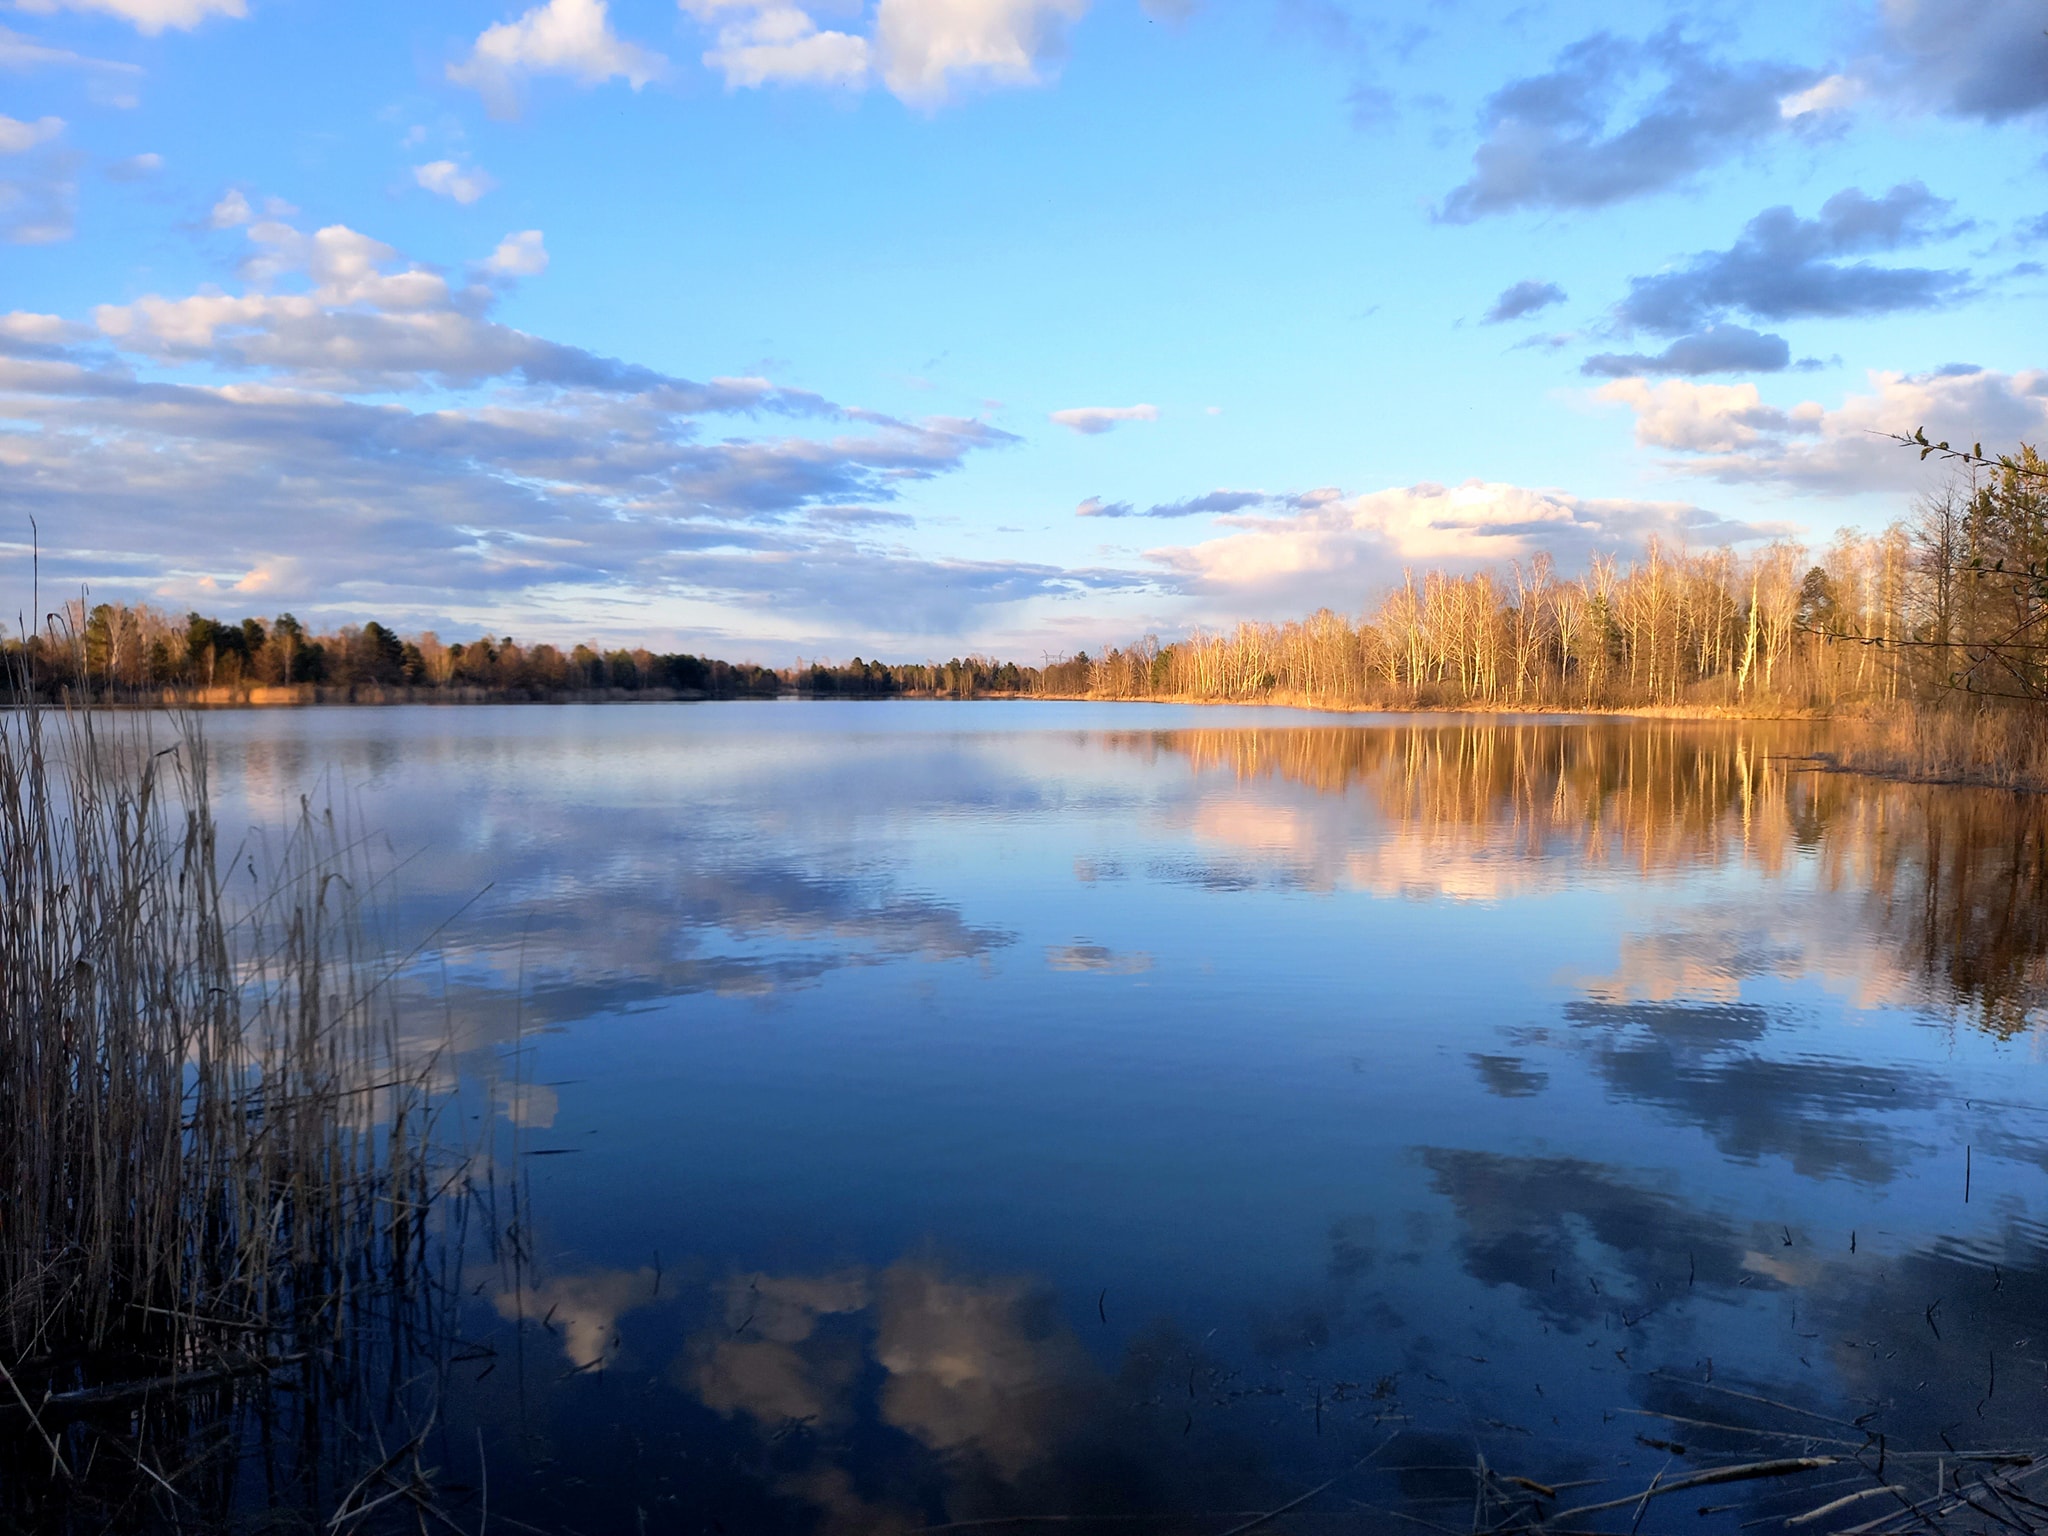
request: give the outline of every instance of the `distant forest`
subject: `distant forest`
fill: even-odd
[[[865,660],[779,669],[638,647],[520,645],[511,635],[447,644],[431,631],[408,637],[377,621],[314,633],[290,613],[230,623],[194,612],[180,618],[145,605],[72,603],[43,633],[5,648],[26,661],[40,693],[54,694],[83,687],[95,697],[170,698],[191,702],[379,702],[440,698],[463,701],[540,700],[571,698],[763,698],[789,694],[964,697],[1027,693],[1038,687],[1037,671],[978,657],[897,665]]]
[[[1561,576],[1545,555],[1500,571],[1411,573],[1355,620],[1327,609],[1296,623],[1247,623],[1162,644],[1155,638],[1031,666],[973,656],[937,663],[827,662],[779,669],[640,648],[520,646],[509,635],[447,645],[431,632],[408,638],[375,621],[315,635],[289,614],[231,624],[193,613],[180,620],[144,606],[78,604],[26,644],[12,643],[42,690],[218,702],[636,698],[1041,696],[1293,703],[1352,708],[1707,708],[1750,712],[1954,698],[2048,701],[2048,467],[2031,448],[1978,467],[1917,503],[1910,518],[1872,536],[1845,533],[1817,553],[1783,540],[1751,553],[1673,549],[1652,540],[1639,558],[1595,557],[1584,575]]]

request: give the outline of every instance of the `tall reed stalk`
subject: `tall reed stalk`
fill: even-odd
[[[141,1381],[158,1401],[178,1388],[313,1360],[331,1377],[347,1377],[355,1354],[421,1290],[437,1191],[461,1176],[435,1140],[436,1053],[405,1048],[393,1002],[391,949],[374,932],[374,862],[335,817],[303,801],[281,835],[223,849],[209,796],[205,750],[193,723],[90,708],[54,709],[31,702],[0,712],[0,1365],[0,1408],[11,1434],[30,1418],[57,1460],[62,1436],[45,1427],[71,1402],[105,1401]]]

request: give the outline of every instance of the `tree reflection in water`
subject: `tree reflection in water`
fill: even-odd
[[[479,1355],[452,1372],[442,1419],[451,1482],[481,1485],[464,1448],[484,1445],[494,1511],[545,1529],[895,1532],[1056,1515],[1063,1531],[1219,1534],[1342,1474],[1330,1490],[1262,1530],[1384,1530],[1383,1508],[1470,1530],[1477,1461],[1545,1483],[1600,1478],[1588,1502],[1724,1460],[1884,1448],[1886,1478],[1930,1485],[1939,1457],[2048,1443],[2048,1237],[2038,1216],[2048,1158],[2048,1097],[2034,1081],[2048,931],[2042,803],[1988,791],[1901,785],[1821,771],[1824,724],[1415,720],[1126,728],[1127,713],[1054,714],[937,706],[833,726],[831,713],[603,714],[577,780],[536,747],[505,754],[536,813],[475,819],[440,783],[413,778],[421,814],[479,830],[447,877],[463,893],[505,875],[523,927],[461,939],[435,996],[474,1026],[470,1060],[518,1047],[522,1068],[495,1100],[505,1136],[558,1157],[529,1161],[536,1232],[464,1319]],[[1650,1504],[1639,1529],[1724,1530],[1809,1509],[1872,1479],[1860,1465]],[[1575,1529],[1630,1530],[1628,1506],[1569,1521]]]
[[[1402,725],[1369,730],[1342,728],[1188,730],[1109,734],[1112,749],[1154,760],[1179,758],[1201,773],[1288,780],[1331,798],[1363,798],[1409,866],[1432,869],[1431,888],[1486,896],[1541,883],[1546,872],[1604,867],[1654,878],[1733,861],[1771,877],[1801,858],[1813,860],[1827,890],[1861,896],[1860,917],[1888,953],[1889,980],[1973,1027],[2008,1036],[2022,1031],[2048,991],[2048,809],[2043,797],[1946,786],[1912,785],[1823,770],[1811,755],[1825,728],[1805,723],[1605,721]],[[1717,955],[1714,974],[1732,980],[1801,961],[1760,948]],[[1313,879],[1315,857],[1320,824],[1300,828],[1297,848]],[[1658,957],[1657,973],[1700,958],[1699,945]]]

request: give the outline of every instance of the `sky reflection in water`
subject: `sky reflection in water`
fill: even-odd
[[[2048,867],[2040,808],[1989,793],[1881,784],[1806,770],[1809,727],[1360,719],[1142,706],[896,704],[262,712],[210,720],[230,824],[271,822],[323,773],[408,861],[395,928],[423,934],[473,897],[412,980],[421,1006],[457,1020],[467,1070],[501,1074],[496,1103],[528,1153],[540,1265],[478,1293],[472,1330],[498,1343],[501,1368],[453,1387],[447,1422],[486,1429],[495,1506],[549,1528],[634,1529],[642,1516],[744,1530],[896,1531],[1011,1513],[1104,1515],[1265,1509],[1342,1468],[1400,1424],[1411,1430],[1350,1492],[1365,1501],[1471,1497],[1441,1466],[1488,1458],[1544,1478],[1651,1475],[1666,1459],[1644,1407],[1725,1424],[1758,1420],[1733,1386],[1851,1420],[1874,1409],[1894,1444],[2017,1440],[2048,1430],[2048,1106],[2039,1054]]]

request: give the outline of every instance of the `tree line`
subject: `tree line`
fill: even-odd
[[[1297,623],[1243,623],[1162,646],[1154,639],[1048,665],[1041,674],[1043,691],[1104,698],[1291,699],[1310,704],[1424,707],[1830,706],[1845,703],[1964,695],[2033,701],[2048,699],[2048,467],[2030,447],[1959,477],[1916,503],[1911,516],[1871,536],[1846,531],[1819,552],[1782,540],[1751,554],[1675,549],[1653,538],[1640,558],[1596,556],[1583,575],[1561,576],[1548,555],[1477,573],[1411,572],[1355,621],[1327,609]]]
[[[315,634],[289,613],[229,623],[192,612],[181,619],[144,605],[74,603],[42,632],[7,645],[46,692],[83,685],[90,693],[235,698],[287,686],[324,698],[775,697],[1041,696],[1299,703],[1343,707],[1625,708],[1652,705],[1756,710],[1955,697],[2048,701],[2048,464],[2030,447],[1992,459],[1927,445],[1963,463],[1952,481],[1916,502],[1910,516],[1873,535],[1845,531],[1819,552],[1782,540],[1752,553],[1674,548],[1653,538],[1639,557],[1595,556],[1583,574],[1563,575],[1545,553],[1498,570],[1410,572],[1355,618],[1326,609],[1294,623],[1245,622],[1162,644],[1155,638],[1028,666],[979,656],[924,663],[816,662],[778,669],[645,648],[522,646],[508,635],[446,645],[431,631],[407,638],[376,620]]]
[[[541,699],[571,697],[760,698],[792,694],[853,697],[1017,695],[1038,691],[1038,671],[981,657],[893,664],[859,658],[842,664],[819,662],[779,669],[695,655],[585,643],[566,648],[488,635],[465,643],[444,643],[432,630],[408,637],[375,620],[316,633],[290,613],[230,622],[193,612],[181,618],[145,604],[73,602],[38,634],[3,642],[5,651],[45,695],[82,688],[95,697],[207,698],[224,702],[262,696],[259,690],[290,689],[289,697],[363,701],[392,698]]]

